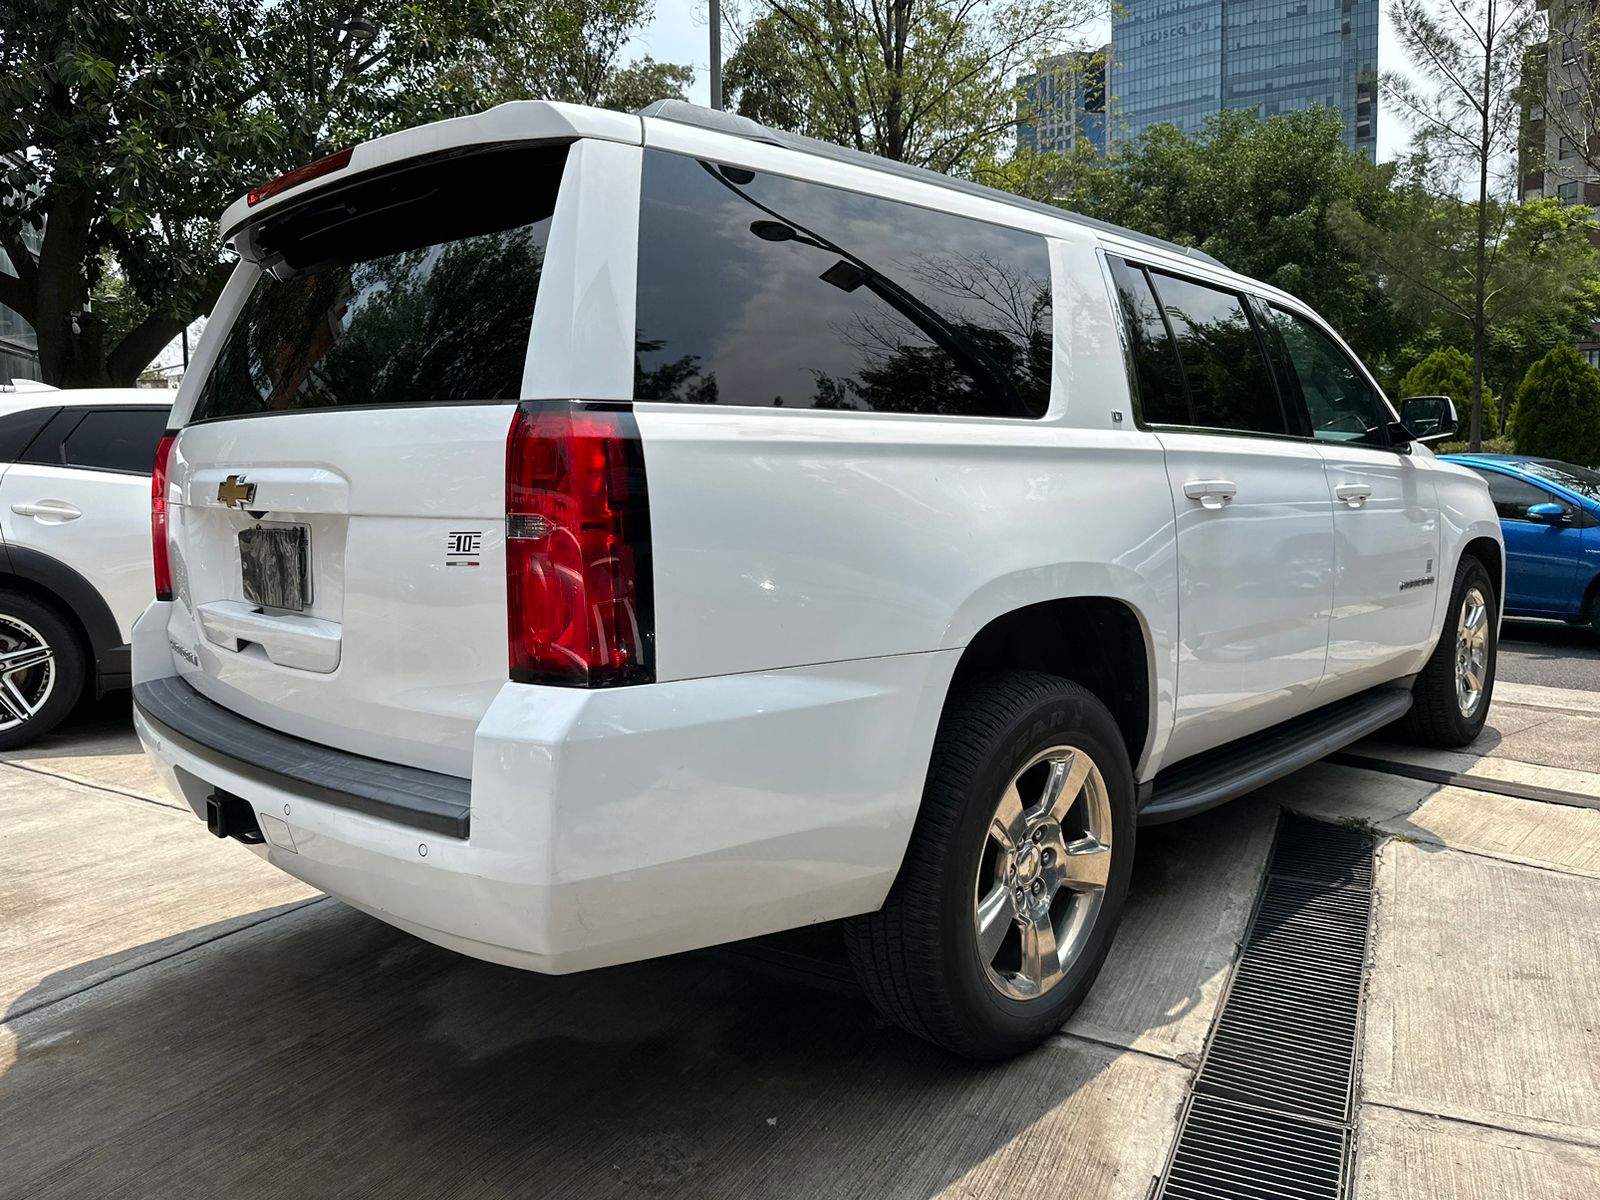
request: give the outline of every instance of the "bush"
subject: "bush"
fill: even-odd
[[[1512,416],[1512,432],[1520,453],[1558,459],[1587,466],[1600,463],[1600,374],[1570,345],[1561,345],[1533,364],[1519,388]]]
[[[1444,395],[1455,401],[1463,430],[1470,434],[1472,359],[1454,346],[1432,351],[1405,374],[1400,383],[1400,397]],[[1500,417],[1498,400],[1486,385],[1483,390],[1482,434],[1485,441],[1500,434]]]
[[[1484,437],[1481,442],[1481,453],[1496,454],[1514,454],[1518,452],[1512,438],[1502,437]],[[1438,444],[1433,447],[1436,454],[1462,454],[1470,452],[1470,440],[1463,440]]]

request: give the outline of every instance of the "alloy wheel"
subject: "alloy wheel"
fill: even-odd
[[[1089,939],[1104,896],[1111,863],[1111,805],[1104,778],[1090,756],[1079,748],[1061,744],[1036,755],[1014,775],[1002,792],[990,821],[974,887],[974,919],[978,953],[991,985],[1010,1000],[1031,1000],[1058,985]]]
[[[50,698],[56,683],[55,654],[48,642],[31,625],[11,615],[0,613],[0,730],[13,729],[34,717]]]
[[[1458,618],[1455,660],[1455,676],[1458,708],[1462,716],[1469,719],[1475,716],[1483,696],[1487,672],[1489,627],[1489,610],[1483,592],[1476,586],[1467,589]]]

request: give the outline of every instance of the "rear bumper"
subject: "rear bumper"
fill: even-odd
[[[203,819],[206,799],[220,789],[249,801],[266,839],[250,849],[294,876],[414,934],[476,957],[550,973],[576,971],[731,941],[877,908],[895,877],[916,813],[940,706],[958,651],[597,691],[505,684],[478,726],[467,793],[470,818],[461,837],[418,826],[405,812],[349,802],[348,778],[310,762],[288,771],[293,751],[263,763],[244,739],[196,738],[182,719],[143,701],[135,706],[135,729],[165,782]],[[146,702],[158,695],[146,686],[173,674],[165,640],[166,605],[156,604],[135,630],[135,675]],[[161,694],[212,704],[175,680]],[[269,743],[276,731],[245,721]]]

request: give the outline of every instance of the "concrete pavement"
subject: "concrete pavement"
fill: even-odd
[[[125,727],[126,701],[108,700],[44,745],[0,764],[0,1156],[0,1196],[221,1195],[960,1197],[1086,1195],[1143,1200],[1161,1169],[1260,879],[1278,803],[1381,833],[1354,1194],[1370,1200],[1600,1196],[1600,810],[1493,795],[1471,787],[1473,778],[1519,781],[1600,798],[1600,776],[1584,749],[1600,742],[1600,695],[1513,685],[1501,692],[1486,737],[1468,754],[1441,756],[1371,741],[1360,754],[1448,769],[1466,784],[1447,787],[1370,770],[1322,764],[1211,815],[1141,834],[1131,908],[1099,984],[1060,1037],[1014,1064],[973,1068],[881,1026],[859,998],[842,989],[805,986],[709,953],[575,976],[547,978],[482,964],[421,943],[292,882],[234,843],[219,843],[157,787]]]
[[[1509,619],[1502,624],[1498,672],[1501,681],[1534,685],[1600,691],[1600,639],[1591,628],[1552,621]]]

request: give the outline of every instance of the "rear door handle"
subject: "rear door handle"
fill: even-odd
[[[1186,497],[1197,501],[1207,510],[1220,510],[1233,500],[1238,489],[1234,482],[1222,479],[1210,479],[1208,480],[1189,480],[1184,485],[1184,493]]]
[[[1338,499],[1352,508],[1360,508],[1371,497],[1373,489],[1370,485],[1358,484],[1342,484],[1335,487],[1335,494]]]
[[[15,514],[60,522],[74,520],[82,515],[81,510],[66,502],[51,500],[12,504],[12,510]]]

